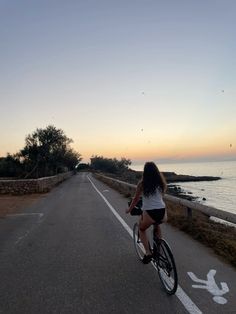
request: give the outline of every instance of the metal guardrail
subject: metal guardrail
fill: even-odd
[[[200,204],[195,202],[180,198],[167,194],[165,194],[164,199],[165,200],[175,204],[181,205],[187,208],[187,215],[190,219],[192,215],[192,210],[197,210],[201,212],[210,217],[212,216],[223,220],[231,223],[236,224],[236,214],[222,210],[212,207]],[[126,183],[126,182],[111,178],[100,174],[95,174],[94,172],[94,176],[115,188],[124,193],[129,193],[131,194],[135,192],[136,186],[137,185]]]
[[[232,223],[236,224],[236,214],[222,210],[212,207],[204,205],[191,201],[183,199],[167,194],[166,194],[164,198],[166,200],[173,203],[181,205],[187,208],[187,210],[188,216],[192,216],[191,215],[192,210],[197,210],[205,214],[210,217],[212,216],[229,222]]]

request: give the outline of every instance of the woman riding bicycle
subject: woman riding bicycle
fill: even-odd
[[[163,200],[163,195],[166,191],[167,187],[165,179],[158,169],[154,162],[145,162],[142,180],[138,183],[134,197],[129,207],[126,211],[126,213],[130,213],[142,196],[142,214],[139,223],[139,232],[140,238],[144,246],[145,250],[145,254],[142,261],[145,265],[150,262],[152,258],[152,253],[149,246],[146,231],[151,225],[155,224],[155,231],[158,238],[161,238],[161,229],[159,225],[162,223],[166,213],[165,204]]]

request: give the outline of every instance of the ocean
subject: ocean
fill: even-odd
[[[219,161],[215,162],[204,162],[174,163],[170,163],[166,164],[160,163],[158,165],[159,170],[164,172],[167,171],[174,172],[177,174],[191,175],[198,176],[217,176],[223,178],[216,181],[184,182],[178,183],[174,183],[187,193],[192,192],[191,196],[197,197],[196,201],[202,204],[213,207],[230,212],[236,213],[236,161]],[[131,164],[131,169],[139,171],[143,171],[143,165]],[[204,197],[207,200],[203,200]]]

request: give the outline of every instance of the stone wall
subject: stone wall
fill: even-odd
[[[65,173],[59,174],[55,176],[47,177],[37,179],[33,179],[11,180],[0,180],[0,194],[5,194],[20,195],[24,194],[41,193],[47,192],[51,190],[54,186],[67,179],[73,175],[73,172],[67,172]]]

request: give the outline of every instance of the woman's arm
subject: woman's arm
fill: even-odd
[[[142,182],[139,182],[136,189],[135,194],[131,203],[129,207],[126,211],[126,213],[130,213],[135,206],[139,200],[141,196],[142,192]]]

